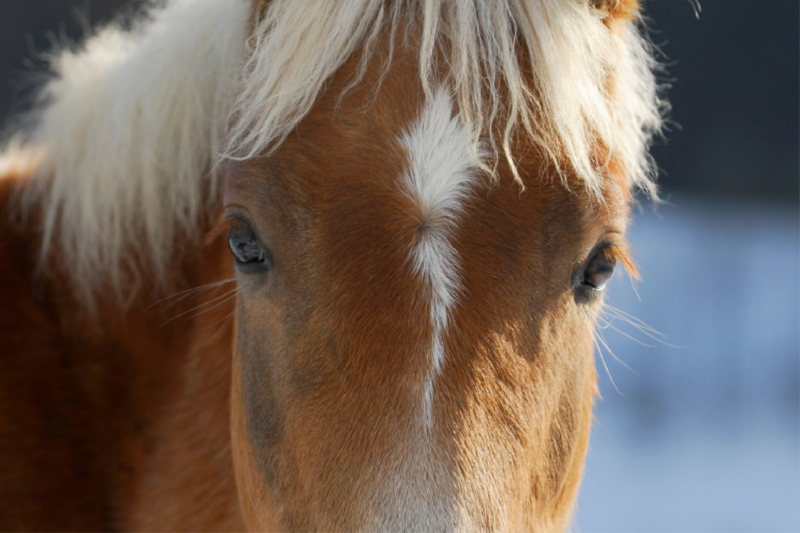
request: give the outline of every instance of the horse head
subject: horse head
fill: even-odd
[[[188,517],[167,527],[235,528],[240,516],[251,530],[342,531],[553,531],[567,528],[581,478],[597,388],[593,355],[596,323],[607,282],[619,264],[636,274],[624,239],[633,191],[656,192],[648,149],[662,115],[650,47],[638,32],[639,12],[636,0],[324,0],[174,0],[152,6],[138,23],[102,30],[81,50],[67,50],[57,59],[27,144],[34,163],[14,166],[24,184],[20,199],[39,224],[43,269],[56,261],[76,301],[109,309],[130,292],[140,314],[115,313],[113,353],[129,354],[138,379],[125,387],[131,411],[156,429],[123,429],[115,439],[126,453],[114,499],[120,523],[156,528],[150,517]],[[153,326],[152,299],[175,277],[187,284],[235,284],[235,303],[220,296],[222,319],[198,318],[188,326]],[[202,493],[220,495],[214,510],[205,512]],[[161,411],[141,398],[163,398]],[[151,347],[170,363],[154,364]],[[173,382],[179,392],[163,392]]]
[[[239,491],[246,520],[254,529],[331,530],[559,530],[567,525],[579,485],[596,390],[593,333],[605,286],[618,262],[632,267],[624,240],[631,189],[643,170],[624,151],[640,141],[643,125],[626,124],[615,88],[642,81],[616,65],[628,59],[623,39],[635,6],[628,1],[605,6],[566,2],[557,6],[528,6],[530,15],[556,36],[582,29],[545,26],[544,16],[582,15],[570,24],[589,23],[606,56],[575,58],[590,46],[578,39],[573,49],[541,51],[525,38],[524,6],[431,6],[442,19],[435,31],[419,7],[374,5],[371,19],[367,8],[323,10],[284,30],[286,13],[268,5],[256,26],[256,40],[229,133],[228,147],[235,155],[224,164],[224,224],[234,259],[238,287],[232,397],[233,445]],[[309,88],[308,107],[293,120],[264,105],[264,97],[299,99],[278,75],[304,81],[326,67],[324,86]],[[597,83],[588,94],[556,94],[553,78],[570,72],[549,72],[533,62],[591,62],[574,82]],[[585,114],[572,139],[552,115]],[[257,72],[272,60],[280,64],[291,53],[289,72]],[[292,50],[281,49],[289,31],[307,36]],[[350,41],[343,43],[325,32],[333,19]],[[322,56],[343,58],[342,63],[303,65]],[[588,151],[570,159],[570,149]],[[572,101],[596,97],[595,104]],[[637,133],[625,139],[626,126]]]

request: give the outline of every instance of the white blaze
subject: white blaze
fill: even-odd
[[[421,277],[430,292],[430,316],[433,327],[430,368],[424,384],[423,415],[426,427],[430,427],[434,382],[444,363],[444,334],[447,330],[449,313],[454,304],[461,285],[459,274],[459,257],[450,240],[464,208],[464,202],[472,190],[480,155],[477,147],[474,148],[469,134],[458,116],[453,116],[453,100],[445,88],[439,88],[427,103],[418,120],[400,140],[408,152],[409,166],[403,177],[406,192],[416,203],[420,216],[420,230],[410,258],[415,272]]]

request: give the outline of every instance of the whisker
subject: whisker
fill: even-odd
[[[606,348],[613,359],[622,365],[631,372],[636,375],[639,374],[635,371],[628,365],[617,356],[610,348],[602,333],[598,331],[597,333],[600,340]]]
[[[202,303],[167,320],[164,324],[165,325],[173,321],[196,311],[206,306],[213,304],[210,308],[203,310],[203,312],[192,315],[189,319],[195,318],[227,302],[231,297],[235,297],[239,290],[238,285],[222,295]],[[219,302],[215,304],[214,302]]]
[[[604,312],[608,317],[620,320],[630,325],[643,334],[662,345],[678,349],[682,349],[686,347],[674,345],[666,341],[666,335],[660,332],[646,323],[619,309],[611,306],[606,306]]]
[[[651,345],[644,342],[630,335],[618,328],[614,326],[610,321],[600,318],[597,320],[603,320],[605,325],[601,326],[600,325],[601,329],[606,329],[610,328],[631,340],[645,347],[651,348],[655,348],[657,345]]]
[[[623,321],[638,329],[644,333],[646,332],[657,337],[665,338],[667,336],[639,319],[617,308],[610,306],[606,306],[604,313],[612,317]]]
[[[637,298],[640,303],[642,301],[638,288],[636,280],[634,277],[629,275],[628,278],[630,280],[631,286]]]
[[[160,299],[152,303],[148,308],[148,309],[161,303],[167,300],[175,299],[169,303],[161,310],[165,311],[176,304],[194,295],[217,288],[228,283],[235,282],[235,276],[232,276],[224,280],[210,283],[197,287],[195,287],[178,292]]]
[[[220,306],[225,304],[234,299],[238,296],[238,288],[230,291],[223,296],[226,298],[209,307],[191,316],[186,320],[197,318],[207,313]],[[213,304],[213,300],[201,305],[196,307],[194,310],[199,310],[205,305]]]
[[[597,336],[593,335],[593,340],[600,356],[603,366],[611,382],[618,394],[624,396],[619,389],[616,384],[612,377],[608,366],[603,355],[602,350],[597,340]]]

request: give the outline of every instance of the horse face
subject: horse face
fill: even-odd
[[[593,329],[614,250],[622,246],[628,199],[626,185],[609,177],[603,202],[592,201],[579,182],[564,185],[554,170],[528,146],[517,146],[526,187],[523,192],[501,162],[495,183],[477,166],[481,148],[472,148],[445,90],[425,98],[410,61],[396,63],[377,88],[366,81],[338,100],[350,72],[340,72],[306,118],[272,156],[229,164],[225,185],[225,204],[239,287],[232,395],[234,457],[242,509],[250,528],[285,530],[491,530],[554,529],[566,527],[580,478],[588,437],[595,384]]]

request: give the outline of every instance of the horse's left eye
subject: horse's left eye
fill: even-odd
[[[584,290],[602,291],[613,275],[616,262],[616,260],[608,248],[603,248],[595,253],[584,267],[580,283]]]
[[[249,273],[254,273],[260,271],[270,271],[273,267],[273,259],[271,254],[266,247],[262,245],[254,231],[247,225],[244,224],[231,228],[229,232],[229,246],[235,260],[237,268],[241,271]]]

